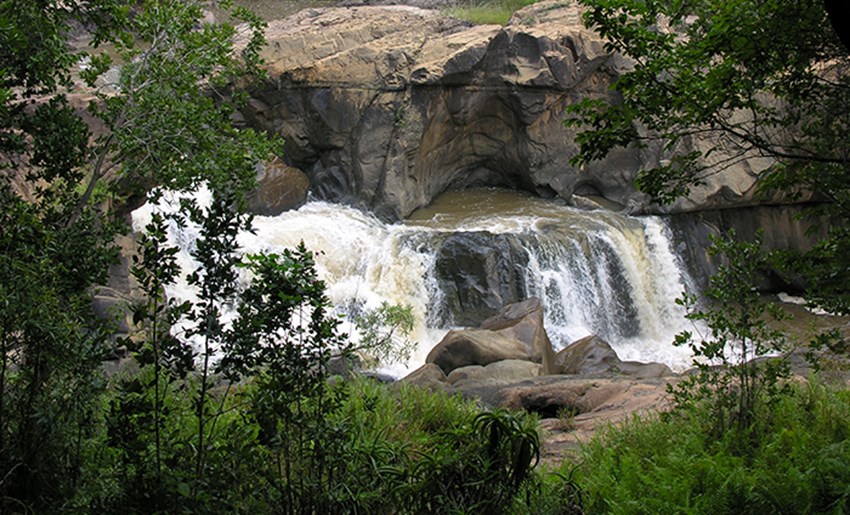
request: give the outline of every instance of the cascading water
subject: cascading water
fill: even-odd
[[[371,309],[383,302],[411,305],[418,324],[411,338],[419,343],[409,364],[384,369],[397,376],[422,364],[427,353],[456,322],[464,318],[464,306],[472,303],[470,290],[478,290],[484,280],[505,292],[495,297],[501,304],[537,295],[544,303],[546,328],[556,350],[587,334],[597,334],[609,341],[623,360],[660,361],[680,370],[690,363],[688,350],[672,347],[673,335],[689,325],[681,308],[673,302],[689,285],[689,278],[672,250],[670,234],[662,219],[651,217],[630,217],[606,211],[583,211],[513,192],[497,190],[475,190],[445,194],[427,209],[422,210],[403,223],[387,224],[358,210],[324,202],[311,202],[300,209],[272,217],[256,217],[254,234],[241,234],[239,241],[245,252],[276,251],[303,242],[316,253],[317,270],[328,286],[328,298],[343,310],[354,305]],[[444,269],[477,259],[445,260],[450,240],[462,249],[467,239],[484,250],[487,269],[497,271],[496,277],[477,279],[471,271]],[[190,227],[171,234],[183,251],[181,259],[187,271],[192,267],[191,250],[197,231]],[[167,292],[175,298],[192,298],[193,292],[182,282]],[[141,228],[149,216],[150,205],[134,213],[134,226]],[[452,282],[460,276],[475,284]],[[491,292],[475,291],[485,297]]]

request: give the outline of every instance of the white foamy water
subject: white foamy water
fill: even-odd
[[[438,247],[448,234],[471,231],[512,235],[526,262],[522,279],[526,296],[540,296],[546,311],[546,327],[557,350],[588,334],[598,334],[609,341],[623,360],[664,362],[678,371],[690,365],[690,351],[672,346],[674,334],[691,325],[675,302],[690,282],[673,249],[670,233],[662,219],[651,217],[629,217],[609,212],[587,212],[510,192],[483,190],[448,194],[404,223],[388,224],[355,209],[324,202],[311,202],[299,209],[273,217],[255,217],[255,234],[242,234],[238,242],[246,253],[277,252],[302,242],[316,254],[317,272],[327,284],[329,300],[343,309],[353,304],[372,309],[385,302],[412,306],[417,324],[411,338],[419,343],[409,364],[388,366],[383,371],[399,376],[421,365],[429,351],[451,327],[451,320],[432,311],[441,304],[441,287],[434,274]],[[170,234],[182,249],[180,260],[186,270],[195,266],[189,253],[198,231],[191,227]],[[168,291],[168,295],[188,300],[195,295],[183,280]],[[134,226],[141,229],[150,215],[151,205],[134,212]],[[353,328],[347,323],[342,328],[349,333]]]

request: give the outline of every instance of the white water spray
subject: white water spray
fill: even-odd
[[[407,367],[397,365],[384,370],[399,376],[421,365],[428,352],[451,327],[428,307],[440,306],[442,293],[435,274],[438,244],[447,234],[473,231],[512,235],[528,257],[523,279],[526,296],[540,296],[546,312],[545,326],[557,350],[588,334],[598,334],[609,341],[623,360],[658,361],[682,371],[690,362],[689,350],[672,347],[673,335],[689,325],[680,306],[674,302],[689,285],[687,274],[672,250],[671,236],[662,219],[651,217],[629,217],[605,211],[587,212],[510,192],[483,190],[453,193],[400,224],[388,224],[355,209],[324,202],[311,202],[296,211],[286,212],[276,217],[255,217],[255,234],[242,234],[238,240],[245,253],[276,252],[304,241],[308,249],[316,252],[317,271],[328,286],[328,298],[343,309],[354,304],[368,309],[378,307],[383,302],[411,306],[417,322],[412,338],[419,343]],[[194,266],[190,255],[198,230],[190,227],[172,231],[171,239],[181,247],[180,261],[186,271]],[[177,299],[190,299],[195,295],[183,280],[167,292]],[[150,205],[134,212],[134,227],[141,229],[150,215]]]

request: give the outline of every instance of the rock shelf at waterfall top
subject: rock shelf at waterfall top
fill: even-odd
[[[573,2],[544,0],[516,12],[507,26],[470,24],[434,10],[405,5],[308,8],[268,24],[268,45],[262,54],[270,77],[263,84],[250,88],[251,100],[240,115],[249,126],[278,133],[285,138],[284,161],[307,174],[314,196],[366,209],[386,220],[401,220],[448,190],[493,186],[524,190],[543,197],[558,197],[576,206],[589,196],[634,213],[683,212],[746,206],[765,201],[753,199],[755,176],[772,162],[759,158],[743,160],[714,176],[672,206],[656,206],[632,186],[638,170],[668,158],[663,149],[630,147],[613,152],[608,158],[581,168],[569,164],[576,152],[575,133],[562,124],[566,106],[588,97],[617,101],[617,95],[609,85],[632,64],[620,55],[606,52],[601,38],[583,26],[580,8]],[[720,142],[693,138],[695,148],[718,147],[714,155],[724,154]]]

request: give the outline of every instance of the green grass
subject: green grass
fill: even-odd
[[[472,2],[461,4],[447,10],[448,14],[456,18],[466,20],[479,25],[492,24],[503,25],[507,25],[513,13],[522,8],[533,4],[536,0],[498,0],[494,1]]]

